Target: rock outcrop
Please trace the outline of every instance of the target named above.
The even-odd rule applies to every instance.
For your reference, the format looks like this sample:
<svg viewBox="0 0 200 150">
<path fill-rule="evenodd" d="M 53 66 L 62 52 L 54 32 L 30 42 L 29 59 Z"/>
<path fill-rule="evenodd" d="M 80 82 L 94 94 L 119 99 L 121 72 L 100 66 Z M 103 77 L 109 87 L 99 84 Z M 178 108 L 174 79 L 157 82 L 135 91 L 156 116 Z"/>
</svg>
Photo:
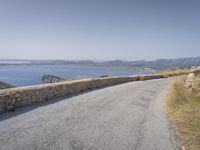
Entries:
<svg viewBox="0 0 200 150">
<path fill-rule="evenodd" d="M 185 87 L 189 89 L 187 90 L 199 89 L 200 87 L 200 85 L 198 85 L 200 82 L 200 66 L 196 67 L 192 67 L 189 75 L 188 75 L 186 80 Z"/>
<path fill-rule="evenodd" d="M 190 73 L 187 77 L 185 85 L 185 87 L 189 89 L 190 88 L 192 88 L 192 83 L 194 79 L 195 78 L 194 73 Z"/>
<path fill-rule="evenodd" d="M 1 89 L 11 88 L 16 87 L 12 85 L 4 82 L 0 81 L 0 89 Z"/>
<path fill-rule="evenodd" d="M 61 78 L 57 76 L 53 75 L 48 75 L 44 74 L 42 77 L 42 81 L 46 82 L 47 83 L 51 83 L 60 82 L 64 80 L 64 79 Z"/>
</svg>

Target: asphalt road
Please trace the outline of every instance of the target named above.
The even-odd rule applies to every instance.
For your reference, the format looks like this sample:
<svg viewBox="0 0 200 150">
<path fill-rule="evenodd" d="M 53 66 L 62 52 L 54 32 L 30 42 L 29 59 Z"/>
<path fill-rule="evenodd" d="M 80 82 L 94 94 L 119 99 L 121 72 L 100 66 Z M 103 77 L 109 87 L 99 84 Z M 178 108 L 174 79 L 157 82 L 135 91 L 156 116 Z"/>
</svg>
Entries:
<svg viewBox="0 0 200 150">
<path fill-rule="evenodd" d="M 132 82 L 93 91 L 61 100 L 42 103 L 22 108 L 14 112 L 5 113 L 0 115 L 0 150 L 178 150 L 178 145 L 175 140 L 174 129 L 167 120 L 165 115 L 163 106 L 164 102 L 163 95 L 165 92 L 171 79 L 159 79 L 155 80 Z"/>
</svg>

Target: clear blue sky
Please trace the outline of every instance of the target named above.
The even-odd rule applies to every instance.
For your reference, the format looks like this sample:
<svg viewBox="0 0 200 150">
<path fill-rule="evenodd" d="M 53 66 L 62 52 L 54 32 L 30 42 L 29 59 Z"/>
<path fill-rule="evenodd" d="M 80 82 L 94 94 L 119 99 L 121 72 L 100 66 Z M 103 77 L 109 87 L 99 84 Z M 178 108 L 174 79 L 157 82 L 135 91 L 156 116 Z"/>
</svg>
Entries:
<svg viewBox="0 0 200 150">
<path fill-rule="evenodd" d="M 109 59 L 138 60 L 143 59 L 150 60 L 160 58 L 170 58 L 183 57 L 200 56 L 200 0 L 70 0 L 0 0 L 0 58 L 7 59 L 67 59 L 71 60 L 76 59 L 109 60 Z"/>
</svg>

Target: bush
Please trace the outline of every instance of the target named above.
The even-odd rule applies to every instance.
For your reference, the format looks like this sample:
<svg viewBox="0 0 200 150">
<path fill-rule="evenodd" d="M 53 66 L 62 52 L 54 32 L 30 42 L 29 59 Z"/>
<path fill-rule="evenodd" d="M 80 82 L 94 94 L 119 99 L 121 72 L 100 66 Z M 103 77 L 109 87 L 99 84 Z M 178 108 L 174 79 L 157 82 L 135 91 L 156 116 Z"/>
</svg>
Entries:
<svg viewBox="0 0 200 150">
<path fill-rule="evenodd" d="M 109 77 L 106 73 L 105 75 L 101 75 L 100 78 L 104 78 Z"/>
</svg>

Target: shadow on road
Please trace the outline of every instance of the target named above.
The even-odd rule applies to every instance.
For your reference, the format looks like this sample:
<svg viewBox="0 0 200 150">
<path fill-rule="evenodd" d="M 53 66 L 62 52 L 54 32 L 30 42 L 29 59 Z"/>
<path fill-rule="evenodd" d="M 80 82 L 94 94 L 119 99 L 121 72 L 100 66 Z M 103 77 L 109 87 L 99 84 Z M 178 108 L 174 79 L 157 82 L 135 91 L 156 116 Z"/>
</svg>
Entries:
<svg viewBox="0 0 200 150">
<path fill-rule="evenodd" d="M 89 92 L 106 88 L 109 88 L 107 87 L 102 87 L 100 88 L 90 89 L 86 91 L 79 92 L 79 93 L 67 96 L 61 97 L 56 99 L 40 102 L 33 103 L 27 106 L 25 106 L 18 108 L 14 111 L 11 111 L 5 112 L 1 114 L 0 115 L 0 121 L 1 121 L 12 118 L 17 116 L 28 112 L 38 108 L 41 107 L 53 104 L 58 102 L 61 101 L 77 96 L 88 93 Z M 114 85 L 112 86 L 116 86 L 118 85 Z M 122 84 L 117 84 L 120 85 Z M 123 84 L 125 84 L 124 82 Z"/>
<path fill-rule="evenodd" d="M 95 89 L 82 92 L 68 96 L 63 97 L 51 100 L 41 102 L 37 102 L 29 105 L 28 106 L 24 106 L 16 109 L 15 111 L 11 111 L 5 112 L 1 114 L 0 115 L 0 121 L 1 121 L 12 118 L 17 116 L 28 112 L 38 108 L 41 107 L 53 104 L 58 102 L 61 101 L 77 96 L 83 94 L 96 90 L 100 89 L 104 89 L 102 88 L 97 88 L 99 89 Z"/>
</svg>

